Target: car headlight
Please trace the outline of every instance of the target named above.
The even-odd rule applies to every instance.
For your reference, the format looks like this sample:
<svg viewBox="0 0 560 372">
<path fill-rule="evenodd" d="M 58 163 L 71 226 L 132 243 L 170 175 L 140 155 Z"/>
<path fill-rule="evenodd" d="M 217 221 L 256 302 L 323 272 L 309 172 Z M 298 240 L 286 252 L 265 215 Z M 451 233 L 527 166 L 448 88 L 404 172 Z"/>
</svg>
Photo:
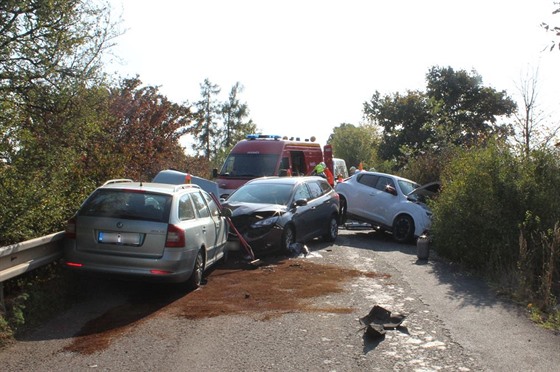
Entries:
<svg viewBox="0 0 560 372">
<path fill-rule="evenodd" d="M 277 216 L 272 216 L 274 217 L 269 217 L 258 221 L 252 224 L 251 223 L 251 228 L 257 228 L 268 227 L 273 225 L 277 222 L 279 217 Z"/>
</svg>

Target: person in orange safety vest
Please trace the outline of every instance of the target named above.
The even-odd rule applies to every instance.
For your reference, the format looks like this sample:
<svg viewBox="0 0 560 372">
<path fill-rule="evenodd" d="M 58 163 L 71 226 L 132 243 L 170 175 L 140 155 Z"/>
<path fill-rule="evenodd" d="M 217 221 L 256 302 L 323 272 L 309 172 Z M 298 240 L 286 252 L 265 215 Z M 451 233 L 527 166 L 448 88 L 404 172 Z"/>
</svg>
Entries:
<svg viewBox="0 0 560 372">
<path fill-rule="evenodd" d="M 322 163 L 317 164 L 313 171 L 312 171 L 311 175 L 315 175 L 320 176 L 327 179 L 328 183 L 333 187 L 334 187 L 334 177 L 332 173 L 328 168 L 324 162 L 320 162 Z"/>
</svg>

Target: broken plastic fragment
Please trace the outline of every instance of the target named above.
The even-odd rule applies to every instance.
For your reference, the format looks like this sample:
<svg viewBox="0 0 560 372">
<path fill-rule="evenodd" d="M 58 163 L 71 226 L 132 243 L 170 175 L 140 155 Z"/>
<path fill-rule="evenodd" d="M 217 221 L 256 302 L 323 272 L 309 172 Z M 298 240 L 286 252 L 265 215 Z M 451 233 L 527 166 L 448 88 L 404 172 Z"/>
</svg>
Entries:
<svg viewBox="0 0 560 372">
<path fill-rule="evenodd" d="M 301 243 L 297 242 L 295 243 L 291 243 L 288 248 L 290 252 L 296 255 L 303 254 L 304 256 L 308 256 L 306 255 L 309 254 L 309 250 L 307 246 Z"/>
<path fill-rule="evenodd" d="M 373 323 L 381 326 L 385 329 L 394 329 L 400 326 L 406 317 L 406 316 L 401 314 L 395 313 L 394 314 L 380 306 L 376 305 L 370 310 L 369 314 L 361 318 L 360 317 L 360 322 L 365 325 L 370 325 Z"/>
<path fill-rule="evenodd" d="M 386 332 L 382 325 L 377 325 L 379 324 L 371 323 L 373 324 L 369 324 L 366 328 L 366 332 L 365 333 L 369 336 L 375 338 L 383 337 L 384 336 Z"/>
</svg>

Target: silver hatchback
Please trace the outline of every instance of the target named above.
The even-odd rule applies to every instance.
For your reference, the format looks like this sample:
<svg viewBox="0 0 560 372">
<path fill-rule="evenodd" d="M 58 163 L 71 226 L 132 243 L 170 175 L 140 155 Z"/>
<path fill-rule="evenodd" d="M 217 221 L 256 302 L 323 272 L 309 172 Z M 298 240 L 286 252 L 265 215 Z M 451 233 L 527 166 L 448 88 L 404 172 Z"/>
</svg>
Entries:
<svg viewBox="0 0 560 372">
<path fill-rule="evenodd" d="M 87 198 L 78 211 L 67 223 L 65 238 L 64 259 L 65 267 L 78 271 L 137 279 L 170 282 L 187 282 L 192 289 L 200 285 L 204 271 L 223 257 L 228 233 L 227 221 L 215 199 L 209 194 L 194 184 L 174 185 L 158 183 L 141 183 L 128 180 L 112 180 L 97 189 Z"/>
</svg>

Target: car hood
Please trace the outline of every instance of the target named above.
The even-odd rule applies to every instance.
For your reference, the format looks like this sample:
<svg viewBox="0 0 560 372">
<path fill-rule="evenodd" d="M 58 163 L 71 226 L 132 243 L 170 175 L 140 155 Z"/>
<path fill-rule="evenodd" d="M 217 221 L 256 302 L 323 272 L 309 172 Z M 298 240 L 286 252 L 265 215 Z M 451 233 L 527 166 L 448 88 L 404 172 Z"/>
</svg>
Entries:
<svg viewBox="0 0 560 372">
<path fill-rule="evenodd" d="M 406 196 L 420 195 L 419 196 L 427 197 L 431 197 L 437 194 L 441 189 L 441 182 L 437 181 L 434 181 L 421 186 L 415 189 Z"/>
<path fill-rule="evenodd" d="M 232 217 L 252 214 L 259 213 L 271 213 L 282 214 L 287 211 L 287 207 L 283 205 L 271 204 L 244 203 L 225 203 L 223 206 L 229 208 L 232 212 Z"/>
<path fill-rule="evenodd" d="M 426 204 L 427 200 L 437 195 L 437 194 L 441 189 L 441 184 L 438 180 L 421 186 L 415 189 L 406 196 L 407 200 L 415 203 L 427 210 L 430 210 Z"/>
</svg>

